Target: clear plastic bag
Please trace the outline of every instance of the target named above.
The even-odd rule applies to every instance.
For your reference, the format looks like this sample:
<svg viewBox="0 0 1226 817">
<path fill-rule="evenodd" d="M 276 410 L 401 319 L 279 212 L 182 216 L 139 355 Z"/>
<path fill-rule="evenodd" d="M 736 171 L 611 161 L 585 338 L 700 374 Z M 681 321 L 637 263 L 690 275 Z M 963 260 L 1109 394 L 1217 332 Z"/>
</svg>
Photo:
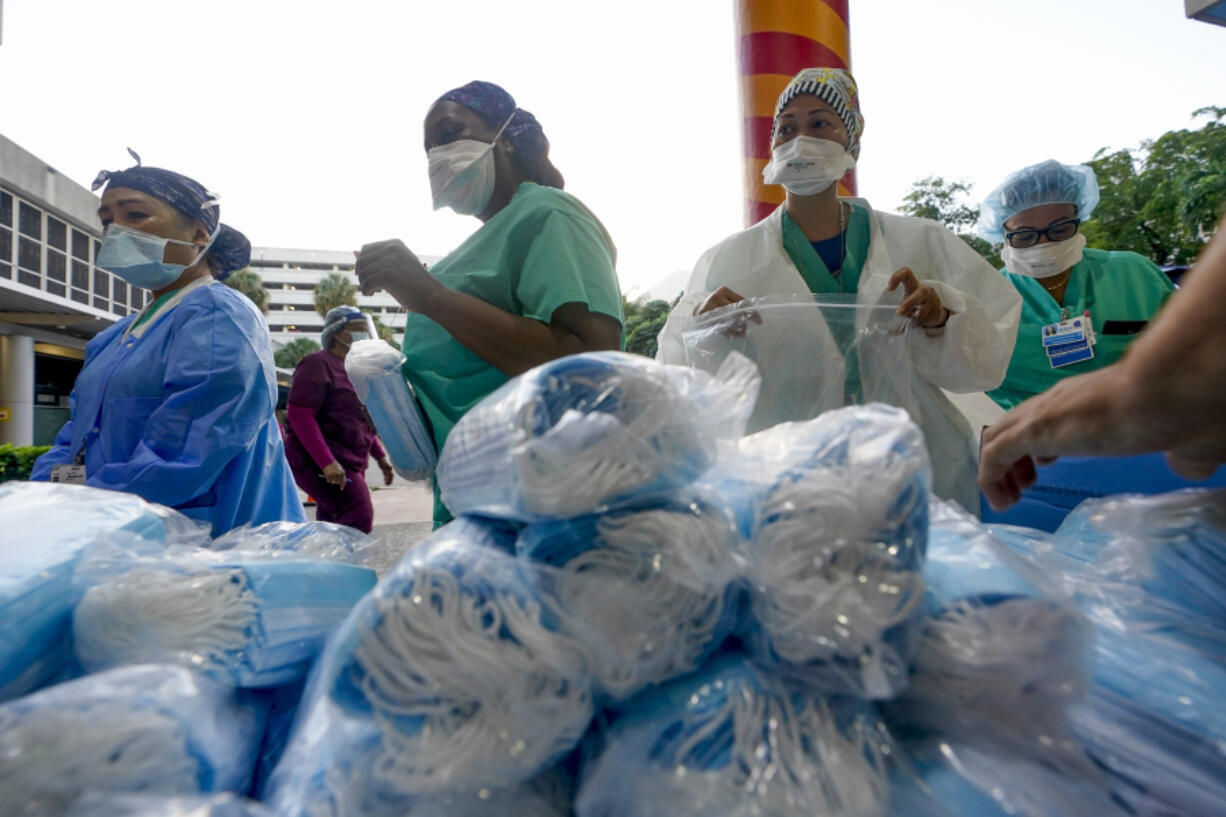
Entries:
<svg viewBox="0 0 1226 817">
<path fill-rule="evenodd" d="M 461 517 L 409 552 L 361 603 L 333 637 L 319 662 L 302 707 L 302 719 L 271 782 L 272 799 L 292 811 L 305 793 L 332 809 L 309 813 L 377 815 L 385 808 L 400 808 L 415 797 L 512 786 L 545 770 L 579 741 L 593 713 L 588 654 L 581 640 L 563 631 L 558 603 L 548 595 L 538 578 L 540 569 L 509 554 L 504 529 Z"/>
<path fill-rule="evenodd" d="M 330 633 L 375 584 L 375 573 L 368 568 L 301 556 L 291 551 L 215 551 L 199 548 L 153 549 L 101 543 L 86 549 L 76 570 L 75 582 L 83 591 L 72 620 L 76 656 L 87 671 L 135 663 L 175 663 L 202 671 L 241 687 L 271 687 L 303 678 Z"/>
<path fill-rule="evenodd" d="M 166 665 L 141 665 L 116 669 L 63 683 L 0 706 L 0 803 L 18 807 L 29 817 L 58 817 L 81 793 L 90 790 L 186 794 L 244 790 L 248 787 L 263 726 L 263 713 L 229 689 L 184 668 Z"/>
<path fill-rule="evenodd" d="M 516 544 L 519 555 L 557 569 L 546 574 L 565 621 L 582 623 L 594 656 L 594 678 L 598 691 L 615 700 L 622 700 L 647 687 L 695 670 L 730 635 L 738 613 L 738 536 L 734 521 L 718 502 L 696 498 L 656 508 L 538 523 L 523 529 Z"/>
<path fill-rule="evenodd" d="M 72 584 L 72 569 L 85 546 L 108 537 L 161 544 L 173 542 L 199 546 L 208 542 L 208 529 L 172 510 L 145 502 L 139 496 L 81 486 L 35 482 L 10 482 L 0 486 L 0 529 L 6 532 L 0 543 L 0 617 L 5 633 L 0 642 L 0 702 L 35 690 L 59 676 L 72 657 L 71 612 L 78 595 Z"/>
<path fill-rule="evenodd" d="M 398 474 L 407 480 L 425 480 L 432 476 L 438 457 L 433 436 L 402 371 L 406 357 L 383 340 L 370 339 L 354 342 L 345 359 L 345 370 L 357 395 L 370 415 L 389 458 Z"/>
<path fill-rule="evenodd" d="M 719 441 L 734 441 L 742 434 L 757 393 L 758 376 L 755 367 L 739 355 L 729 357 L 715 376 L 688 368 L 665 365 L 640 356 L 611 352 L 579 354 L 546 363 L 512 380 L 470 410 L 450 432 L 439 463 L 438 480 L 444 503 L 453 512 L 508 518 L 527 522 L 584 515 L 665 496 L 693 481 L 714 462 Z"/>
<path fill-rule="evenodd" d="M 1013 757 L 1028 757 L 1078 775 L 1093 775 L 1084 752 L 1070 731 L 1068 709 L 1084 697 L 1089 683 L 1091 629 L 1074 604 L 1055 586 L 996 540 L 979 522 L 953 503 L 933 502 L 924 577 L 930 614 L 919 644 L 908 689 L 888 708 L 891 722 L 973 745 L 989 744 Z"/>
<path fill-rule="evenodd" d="M 924 613 L 921 567 L 927 538 L 930 471 L 922 435 L 904 411 L 879 404 L 835 410 L 807 422 L 783 424 L 744 438 L 735 453 L 704 478 L 735 507 L 747 544 L 745 557 L 750 596 L 750 617 L 742 637 L 754 658 L 775 672 L 788 672 L 818 685 L 823 690 L 880 699 L 894 696 L 906 683 L 911 653 Z"/>
<path fill-rule="evenodd" d="M 909 409 L 915 417 L 912 393 L 912 365 L 908 349 L 909 322 L 898 315 L 895 306 L 857 304 L 855 294 L 763 296 L 708 312 L 696 318 L 681 334 L 688 366 L 715 373 L 730 353 L 740 353 L 758 365 L 762 380 L 761 391 L 747 428 L 752 433 L 783 422 L 808 420 L 831 409 L 877 401 Z"/>
<path fill-rule="evenodd" d="M 351 527 L 325 522 L 288 522 L 280 521 L 236 528 L 216 539 L 210 545 L 211 549 L 221 551 L 234 549 L 283 553 L 371 567 L 382 562 L 385 546 L 380 537 L 363 533 Z"/>
<path fill-rule="evenodd" d="M 145 794 L 102 792 L 87 792 L 78 799 L 63 817 L 273 817 L 272 813 L 261 805 L 228 792 L 206 796 L 193 796 L 173 797 Z"/>
<path fill-rule="evenodd" d="M 882 815 L 889 798 L 887 762 L 893 743 L 869 704 L 855 699 L 827 699 L 790 686 L 765 674 L 739 656 L 725 656 L 694 675 L 640 697 L 611 728 L 603 747 L 583 772 L 575 809 L 578 817 L 768 817 L 791 815 Z"/>
</svg>

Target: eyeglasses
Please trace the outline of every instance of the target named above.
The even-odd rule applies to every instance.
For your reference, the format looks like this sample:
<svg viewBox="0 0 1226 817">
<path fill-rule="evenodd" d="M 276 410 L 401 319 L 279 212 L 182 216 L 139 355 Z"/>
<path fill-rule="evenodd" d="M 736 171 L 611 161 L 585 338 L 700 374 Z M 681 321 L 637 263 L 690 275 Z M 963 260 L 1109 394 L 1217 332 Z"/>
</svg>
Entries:
<svg viewBox="0 0 1226 817">
<path fill-rule="evenodd" d="M 1036 245 L 1044 235 L 1051 242 L 1058 242 L 1072 238 L 1078 231 L 1081 220 L 1074 218 L 1055 222 L 1044 229 L 1023 229 L 1006 233 L 1005 238 L 1007 243 L 1013 248 L 1024 248 Z"/>
</svg>

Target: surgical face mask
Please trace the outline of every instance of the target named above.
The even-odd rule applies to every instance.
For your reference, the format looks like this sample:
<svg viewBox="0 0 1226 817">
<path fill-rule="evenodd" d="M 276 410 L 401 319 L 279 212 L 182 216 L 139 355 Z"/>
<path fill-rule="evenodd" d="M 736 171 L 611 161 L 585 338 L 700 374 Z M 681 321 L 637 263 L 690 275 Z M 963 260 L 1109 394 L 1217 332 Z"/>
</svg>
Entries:
<svg viewBox="0 0 1226 817">
<path fill-rule="evenodd" d="M 199 251 L 194 261 L 188 265 L 168 263 L 163 260 L 166 245 L 171 243 L 195 247 L 192 242 L 165 238 L 114 223 L 107 227 L 96 260 L 96 265 L 111 272 L 133 286 L 151 290 L 163 289 L 179 279 L 187 267 L 201 260 L 215 239 L 220 229 L 220 221 L 207 245 Z"/>
<path fill-rule="evenodd" d="M 365 332 L 350 332 L 350 344 L 370 339 L 370 335 Z"/>
<path fill-rule="evenodd" d="M 460 140 L 428 149 L 428 170 L 435 211 L 449 205 L 458 214 L 477 215 L 485 210 L 492 196 L 496 178 L 493 150 L 495 144 L 513 117 L 513 113 L 502 126 L 490 143 L 474 140 Z"/>
<path fill-rule="evenodd" d="M 1077 264 L 1082 258 L 1086 242 L 1085 236 L 1079 233 L 1066 241 L 1041 243 L 1027 248 L 1015 248 L 1006 244 L 1001 251 L 1001 258 L 1010 273 L 1041 279 L 1052 277 L 1061 273 Z"/>
<path fill-rule="evenodd" d="M 805 136 L 799 136 L 773 149 L 772 159 L 763 170 L 764 181 L 768 184 L 780 184 L 790 193 L 803 196 L 817 195 L 830 187 L 855 166 L 857 160 L 843 146 L 833 141 Z"/>
</svg>

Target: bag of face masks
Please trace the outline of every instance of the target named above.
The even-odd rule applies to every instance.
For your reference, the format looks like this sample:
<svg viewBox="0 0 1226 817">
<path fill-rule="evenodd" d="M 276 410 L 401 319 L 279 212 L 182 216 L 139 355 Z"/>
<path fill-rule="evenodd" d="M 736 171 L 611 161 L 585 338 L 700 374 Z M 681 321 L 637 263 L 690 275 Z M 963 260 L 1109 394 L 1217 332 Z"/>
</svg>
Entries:
<svg viewBox="0 0 1226 817">
<path fill-rule="evenodd" d="M 357 395 L 369 412 L 393 466 L 402 477 L 409 480 L 427 480 L 433 473 L 437 458 L 434 440 L 425 423 L 421 410 L 402 372 L 405 356 L 382 340 L 355 341 L 345 359 L 346 373 Z"/>
<path fill-rule="evenodd" d="M 259 804 L 228 792 L 207 796 L 182 796 L 176 797 L 148 794 L 101 792 L 87 792 L 78 799 L 63 817 L 273 817 L 272 813 Z"/>
<path fill-rule="evenodd" d="M 755 366 L 741 356 L 731 356 L 715 375 L 623 353 L 605 352 L 575 355 L 546 363 L 508 382 L 468 412 L 451 431 L 440 460 L 438 478 L 443 501 L 451 511 L 531 522 L 553 518 L 567 518 L 663 498 L 694 480 L 713 463 L 720 443 L 739 439 L 755 401 L 759 381 Z"/>
<path fill-rule="evenodd" d="M 249 783 L 263 727 L 263 713 L 230 688 L 216 684 L 184 668 L 165 665 L 142 665 L 120 668 L 67 682 L 0 706 L 0 799 L 7 807 L 21 804 L 22 814 L 57 817 L 84 791 L 91 790 L 184 794 L 245 790 Z"/>
<path fill-rule="evenodd" d="M 39 688 L 60 675 L 72 657 L 71 612 L 79 594 L 72 582 L 73 569 L 84 547 L 111 538 L 120 541 L 153 543 L 157 548 L 170 541 L 194 546 L 208 543 L 208 529 L 172 510 L 146 502 L 135 495 L 75 485 L 9 482 L 0 487 L 0 529 L 7 532 L 0 542 L 0 616 L 5 636 L 0 641 L 0 702 Z"/>
<path fill-rule="evenodd" d="M 370 567 L 374 567 L 386 560 L 385 545 L 379 536 L 366 534 L 347 526 L 324 522 L 309 522 L 301 523 L 280 521 L 236 528 L 213 540 L 209 547 L 216 551 L 236 550 L 249 551 L 265 551 L 283 557 L 292 554 L 304 557 Z"/>
<path fill-rule="evenodd" d="M 909 662 L 925 612 L 921 568 L 928 534 L 929 464 L 923 436 L 904 411 L 878 404 L 831 411 L 809 422 L 782 424 L 747 437 L 702 480 L 733 506 L 745 543 L 746 580 L 749 587 L 749 614 L 740 634 L 753 658 L 774 672 L 817 685 L 823 691 L 883 699 L 895 696 L 907 682 Z"/>
<path fill-rule="evenodd" d="M 375 573 L 367 568 L 300 556 L 292 552 L 227 550 L 219 552 L 200 548 L 153 549 L 102 543 L 85 550 L 74 577 L 83 594 L 73 614 L 74 652 L 87 672 L 123 664 L 170 663 L 188 666 L 240 687 L 271 687 L 303 678 L 328 634 L 375 584 Z"/>
</svg>

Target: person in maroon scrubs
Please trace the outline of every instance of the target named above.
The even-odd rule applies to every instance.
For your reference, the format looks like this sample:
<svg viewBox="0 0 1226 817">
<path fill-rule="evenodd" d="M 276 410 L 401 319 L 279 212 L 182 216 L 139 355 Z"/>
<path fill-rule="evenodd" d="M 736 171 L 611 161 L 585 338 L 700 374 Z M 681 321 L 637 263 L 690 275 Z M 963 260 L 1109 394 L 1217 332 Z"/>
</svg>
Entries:
<svg viewBox="0 0 1226 817">
<path fill-rule="evenodd" d="M 304 358 L 295 370 L 288 400 L 285 440 L 286 456 L 298 486 L 316 500 L 317 520 L 345 525 L 369 533 L 373 525 L 373 507 L 365 476 L 369 456 L 375 458 L 383 472 L 385 485 L 391 485 L 394 474 L 391 463 L 377 438 L 375 428 L 347 377 L 344 362 L 352 343 L 368 337 L 366 319 L 356 307 L 342 306 L 328 312 L 321 338 L 322 349 Z"/>
</svg>

